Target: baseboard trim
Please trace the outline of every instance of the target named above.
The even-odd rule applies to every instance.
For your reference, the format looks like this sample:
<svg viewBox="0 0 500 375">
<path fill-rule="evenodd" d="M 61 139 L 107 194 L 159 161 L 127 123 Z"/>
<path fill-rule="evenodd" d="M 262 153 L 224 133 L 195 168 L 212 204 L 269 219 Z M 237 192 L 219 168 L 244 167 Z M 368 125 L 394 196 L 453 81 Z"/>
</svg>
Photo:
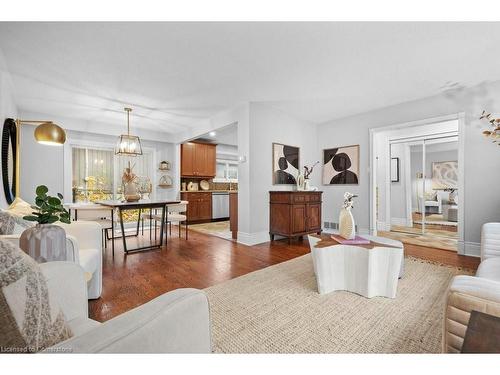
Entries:
<svg viewBox="0 0 500 375">
<path fill-rule="evenodd" d="M 244 245 L 251 246 L 256 245 L 262 243 L 269 242 L 270 240 L 269 232 L 265 231 L 253 233 L 250 233 L 238 231 L 237 238 L 237 242 L 240 243 Z"/>
<path fill-rule="evenodd" d="M 480 257 L 480 243 L 464 241 L 458 241 L 458 253 L 462 255 L 478 257 Z"/>
</svg>

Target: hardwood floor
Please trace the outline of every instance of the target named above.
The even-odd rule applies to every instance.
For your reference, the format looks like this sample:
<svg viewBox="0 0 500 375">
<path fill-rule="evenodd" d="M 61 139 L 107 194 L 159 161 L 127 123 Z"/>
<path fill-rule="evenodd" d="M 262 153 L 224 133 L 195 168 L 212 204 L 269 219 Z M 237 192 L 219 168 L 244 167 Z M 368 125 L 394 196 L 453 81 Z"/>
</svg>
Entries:
<svg viewBox="0 0 500 375">
<path fill-rule="evenodd" d="M 270 242 L 250 247 L 216 237 L 193 231 L 189 232 L 189 240 L 179 239 L 175 228 L 172 232 L 173 236 L 168 238 L 168 246 L 161 249 L 125 255 L 121 249 L 121 241 L 116 241 L 115 255 L 113 258 L 109 245 L 103 261 L 103 292 L 100 299 L 89 302 L 89 313 L 91 318 L 103 322 L 142 304 L 170 290 L 189 287 L 202 289 L 257 270 L 309 253 L 309 246 L 306 237 L 302 241 L 292 240 L 290 245 L 284 240 Z M 405 245 L 406 254 L 450 265 L 476 269 L 479 262 L 478 258 L 465 257 L 449 251 L 434 249 L 411 245 Z M 131 247 L 144 242 L 140 236 L 139 238 L 127 238 Z M 149 235 L 145 233 L 145 237 L 149 239 Z"/>
</svg>

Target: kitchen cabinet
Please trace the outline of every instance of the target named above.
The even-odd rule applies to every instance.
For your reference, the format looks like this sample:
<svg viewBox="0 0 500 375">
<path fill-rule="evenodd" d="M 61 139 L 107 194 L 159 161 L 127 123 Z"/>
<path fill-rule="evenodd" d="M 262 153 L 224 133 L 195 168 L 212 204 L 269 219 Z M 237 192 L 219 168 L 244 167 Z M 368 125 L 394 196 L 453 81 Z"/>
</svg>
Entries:
<svg viewBox="0 0 500 375">
<path fill-rule="evenodd" d="M 270 237 L 273 241 L 275 235 L 280 235 L 288 238 L 301 236 L 311 233 L 321 233 L 322 192 L 312 191 L 270 191 Z"/>
<path fill-rule="evenodd" d="M 192 142 L 189 142 L 181 145 L 181 177 L 200 177 L 213 178 L 216 174 L 216 145 L 212 144 Z"/>
<path fill-rule="evenodd" d="M 209 192 L 182 192 L 181 195 L 181 200 L 185 200 L 189 202 L 187 208 L 187 212 L 188 222 L 211 221 L 212 217 L 212 194 Z"/>
</svg>

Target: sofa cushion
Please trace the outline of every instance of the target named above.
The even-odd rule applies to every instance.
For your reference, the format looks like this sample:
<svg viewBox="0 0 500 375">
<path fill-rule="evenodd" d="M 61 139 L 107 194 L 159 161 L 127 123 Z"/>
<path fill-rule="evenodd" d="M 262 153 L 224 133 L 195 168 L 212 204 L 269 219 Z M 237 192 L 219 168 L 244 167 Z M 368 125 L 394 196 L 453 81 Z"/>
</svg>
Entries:
<svg viewBox="0 0 500 375">
<path fill-rule="evenodd" d="M 500 281 L 500 258 L 488 258 L 481 262 L 477 270 L 476 275 L 478 277 L 489 279 L 495 281 Z"/>
<path fill-rule="evenodd" d="M 72 331 L 74 335 L 75 336 L 79 336 L 95 328 L 100 326 L 102 323 L 100 323 L 94 320 L 82 317 L 80 317 L 71 320 L 67 322 Z"/>
<path fill-rule="evenodd" d="M 72 333 L 66 322 L 65 318 L 54 297 L 49 292 L 46 280 L 42 273 L 40 266 L 31 258 L 16 246 L 9 242 L 0 240 L 0 349 L 5 352 L 36 352 L 50 346 L 54 345 L 71 337 Z"/>
<path fill-rule="evenodd" d="M 79 263 L 82 268 L 87 272 L 88 272 L 92 273 L 96 271 L 99 257 L 99 250 L 95 249 L 80 249 L 79 252 Z"/>
</svg>

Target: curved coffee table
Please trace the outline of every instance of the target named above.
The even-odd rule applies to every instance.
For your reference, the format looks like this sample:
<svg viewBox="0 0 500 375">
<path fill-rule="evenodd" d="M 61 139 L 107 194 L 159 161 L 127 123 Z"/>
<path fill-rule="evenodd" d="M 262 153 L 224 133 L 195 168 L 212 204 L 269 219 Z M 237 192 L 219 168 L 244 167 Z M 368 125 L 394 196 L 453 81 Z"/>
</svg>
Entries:
<svg viewBox="0 0 500 375">
<path fill-rule="evenodd" d="M 372 236 L 362 236 L 372 242 L 368 245 L 341 245 L 325 233 L 320 236 L 314 235 L 308 235 L 319 293 L 324 294 L 338 290 L 346 290 L 370 298 L 377 296 L 392 298 L 396 297 L 398 278 L 403 275 L 404 253 L 403 246 L 401 242 L 385 238 Z"/>
</svg>

